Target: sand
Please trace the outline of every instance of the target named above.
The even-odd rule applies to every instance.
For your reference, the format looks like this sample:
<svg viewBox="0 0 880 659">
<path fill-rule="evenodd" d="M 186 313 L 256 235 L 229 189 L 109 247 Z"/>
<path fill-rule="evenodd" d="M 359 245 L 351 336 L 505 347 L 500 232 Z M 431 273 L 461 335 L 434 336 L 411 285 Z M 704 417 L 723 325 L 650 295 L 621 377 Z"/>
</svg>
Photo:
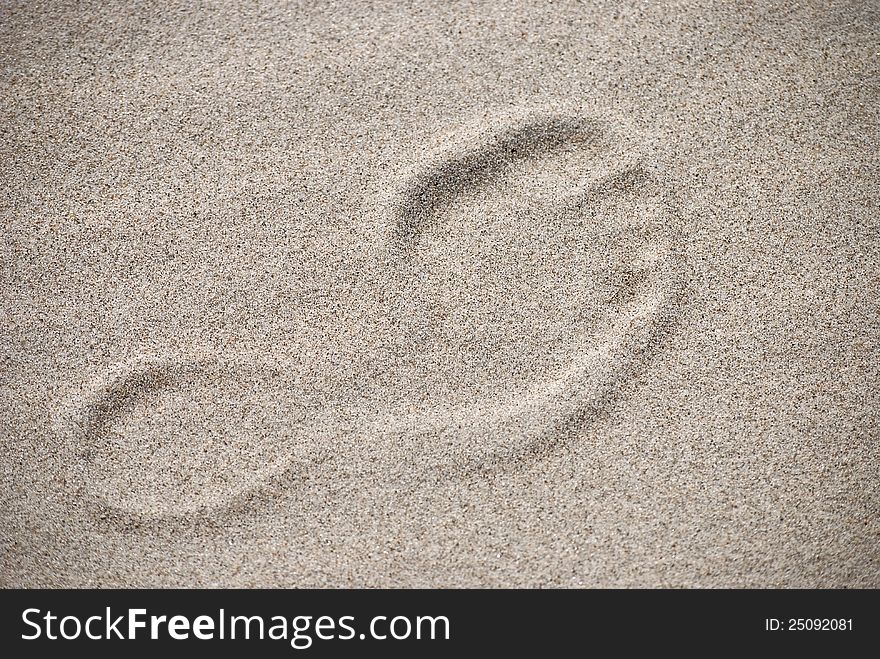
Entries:
<svg viewBox="0 0 880 659">
<path fill-rule="evenodd" d="M 4 3 L 0 11 L 0 216 L 3 225 L 0 354 L 0 584 L 4 586 L 880 587 L 880 235 L 877 230 L 880 9 L 875 3 L 528 3 L 208 3 Z"/>
</svg>

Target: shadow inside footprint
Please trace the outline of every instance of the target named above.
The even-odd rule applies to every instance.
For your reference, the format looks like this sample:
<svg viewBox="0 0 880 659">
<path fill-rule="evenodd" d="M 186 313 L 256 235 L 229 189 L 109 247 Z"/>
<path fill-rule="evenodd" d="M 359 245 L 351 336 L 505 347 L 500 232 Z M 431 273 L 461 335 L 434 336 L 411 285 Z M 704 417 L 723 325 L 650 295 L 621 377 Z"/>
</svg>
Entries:
<svg viewBox="0 0 880 659">
<path fill-rule="evenodd" d="M 396 239 L 404 242 L 417 239 L 422 229 L 429 223 L 434 212 L 446 206 L 450 199 L 483 185 L 513 168 L 520 161 L 530 161 L 566 146 L 591 144 L 599 134 L 599 124 L 583 119 L 550 115 L 538 118 L 501 132 L 485 134 L 474 143 L 464 143 L 453 152 L 439 158 L 404 180 L 398 193 L 394 230 Z"/>
</svg>

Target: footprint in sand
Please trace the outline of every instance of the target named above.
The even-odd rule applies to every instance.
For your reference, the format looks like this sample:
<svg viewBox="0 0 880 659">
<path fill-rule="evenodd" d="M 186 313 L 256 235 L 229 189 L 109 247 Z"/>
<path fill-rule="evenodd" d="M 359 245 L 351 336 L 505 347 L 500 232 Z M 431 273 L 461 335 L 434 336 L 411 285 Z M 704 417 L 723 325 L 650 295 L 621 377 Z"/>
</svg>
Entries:
<svg viewBox="0 0 880 659">
<path fill-rule="evenodd" d="M 378 235 L 379 268 L 385 280 L 386 315 L 376 320 L 393 339 L 387 370 L 394 389 L 361 401 L 368 414 L 327 399 L 315 369 L 252 358 L 144 359 L 123 365 L 66 406 L 58 421 L 76 452 L 77 480 L 94 501 L 109 509 L 146 516 L 181 515 L 227 505 L 264 487 L 270 481 L 327 459 L 357 461 L 356 450 L 366 449 L 400 468 L 469 463 L 521 455 L 553 436 L 553 430 L 596 413 L 623 382 L 632 375 L 676 312 L 680 276 L 666 191 L 647 169 L 633 132 L 612 123 L 553 113 L 531 112 L 487 122 L 486 126 L 454 135 L 414 168 L 402 172 L 369 204 Z M 383 387 L 355 387 L 373 393 Z"/>
<path fill-rule="evenodd" d="M 401 453 L 423 463 L 485 462 L 497 457 L 514 457 L 538 445 L 565 423 L 594 414 L 634 371 L 677 311 L 679 266 L 666 191 L 649 171 L 634 131 L 622 129 L 621 121 L 607 122 L 533 111 L 511 119 L 490 121 L 484 129 L 454 136 L 415 168 L 402 173 L 390 191 L 377 199 L 377 217 L 383 221 L 392 302 L 389 321 L 398 335 L 399 375 L 412 399 L 431 401 L 432 406 L 412 411 L 409 401 L 401 401 L 400 410 L 391 410 L 375 428 L 390 445 L 408 445 Z"/>
</svg>

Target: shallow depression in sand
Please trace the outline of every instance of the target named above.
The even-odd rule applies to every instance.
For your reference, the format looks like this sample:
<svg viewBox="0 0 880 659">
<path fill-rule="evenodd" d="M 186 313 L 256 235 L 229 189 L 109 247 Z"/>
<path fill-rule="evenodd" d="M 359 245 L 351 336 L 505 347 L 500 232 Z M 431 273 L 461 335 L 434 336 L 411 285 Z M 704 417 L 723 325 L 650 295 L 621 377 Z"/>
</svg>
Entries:
<svg viewBox="0 0 880 659">
<path fill-rule="evenodd" d="M 95 501 L 115 510 L 148 515 L 180 515 L 227 504 L 237 495 L 244 495 L 296 466 L 318 460 L 323 448 L 314 425 L 317 414 L 309 409 L 310 402 L 295 394 L 300 384 L 282 367 L 224 360 L 138 360 L 121 366 L 70 405 L 65 424 L 73 451 L 78 480 Z"/>
<path fill-rule="evenodd" d="M 585 118 L 551 112 L 528 112 L 453 136 L 416 166 L 403 172 L 379 202 L 379 223 L 384 223 L 391 299 L 389 323 L 397 336 L 398 380 L 401 384 L 400 412 L 388 414 L 387 422 L 402 437 L 416 437 L 421 458 L 445 460 L 521 450 L 545 430 L 580 412 L 595 411 L 635 369 L 675 313 L 679 297 L 680 273 L 667 191 L 653 173 L 636 134 L 614 120 Z M 429 401 L 418 410 L 411 402 Z"/>
</svg>

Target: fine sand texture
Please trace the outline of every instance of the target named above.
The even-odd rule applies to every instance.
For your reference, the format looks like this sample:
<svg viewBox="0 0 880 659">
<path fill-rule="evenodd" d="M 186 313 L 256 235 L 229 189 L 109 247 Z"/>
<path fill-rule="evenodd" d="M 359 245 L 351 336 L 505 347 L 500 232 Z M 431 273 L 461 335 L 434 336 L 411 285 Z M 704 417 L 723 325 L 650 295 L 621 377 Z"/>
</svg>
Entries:
<svg viewBox="0 0 880 659">
<path fill-rule="evenodd" d="M 243 3 L 3 3 L 0 7 L 0 319 L 0 586 L 880 587 L 880 4 L 869 2 L 696 3 L 591 2 Z"/>
</svg>

